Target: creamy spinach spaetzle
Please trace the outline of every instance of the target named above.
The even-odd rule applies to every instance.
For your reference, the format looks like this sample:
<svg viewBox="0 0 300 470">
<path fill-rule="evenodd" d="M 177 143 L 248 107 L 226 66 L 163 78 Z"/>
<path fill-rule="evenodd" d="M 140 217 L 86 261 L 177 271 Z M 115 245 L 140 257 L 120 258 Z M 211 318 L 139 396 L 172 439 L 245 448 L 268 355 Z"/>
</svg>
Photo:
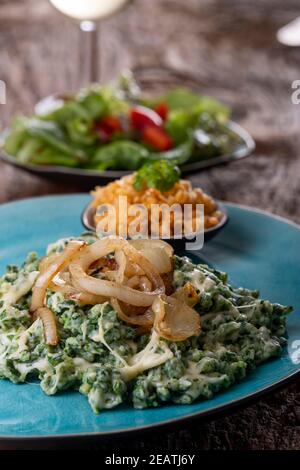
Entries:
<svg viewBox="0 0 300 470">
<path fill-rule="evenodd" d="M 42 390 L 50 396 L 70 388 L 75 389 L 87 397 L 95 413 L 111 408 L 126 402 L 138 409 L 157 406 L 170 402 L 188 404 L 201 399 L 207 399 L 244 378 L 257 365 L 273 357 L 281 355 L 286 333 L 285 317 L 292 309 L 260 299 L 257 291 L 233 287 L 228 283 L 227 275 L 205 265 L 194 264 L 190 259 L 177 257 L 165 244 L 153 246 L 151 257 L 143 244 L 131 249 L 128 242 L 108 248 L 98 260 L 86 261 L 84 276 L 78 277 L 76 269 L 90 256 L 96 243 L 101 244 L 92 234 L 85 234 L 80 239 L 79 254 L 62 263 L 62 256 L 71 240 L 62 240 L 50 246 L 46 257 L 42 260 L 34 253 L 29 254 L 21 267 L 9 266 L 0 281 L 0 378 L 9 380 L 17 384 L 39 378 Z M 97 292 L 103 284 L 109 289 L 119 285 L 120 298 L 114 298 L 109 290 L 105 296 Z M 164 266 L 158 267 L 154 249 L 167 253 Z M 31 307 L 41 293 L 41 286 L 46 289 L 42 304 L 35 310 Z M 129 291 L 133 303 L 145 305 L 129 305 L 125 298 Z M 83 279 L 89 280 L 85 291 L 82 287 Z M 47 277 L 52 268 L 53 277 Z M 45 311 L 52 314 L 50 320 Z"/>
</svg>

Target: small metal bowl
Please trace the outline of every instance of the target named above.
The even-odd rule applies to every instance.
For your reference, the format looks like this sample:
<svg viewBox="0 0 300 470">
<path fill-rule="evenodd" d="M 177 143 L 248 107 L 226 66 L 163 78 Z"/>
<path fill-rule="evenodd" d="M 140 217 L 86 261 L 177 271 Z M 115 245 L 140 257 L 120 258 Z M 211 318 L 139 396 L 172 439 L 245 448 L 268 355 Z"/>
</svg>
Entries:
<svg viewBox="0 0 300 470">
<path fill-rule="evenodd" d="M 228 222 L 229 218 L 227 211 L 224 205 L 217 201 L 217 209 L 222 212 L 223 216 L 219 223 L 214 227 L 204 230 L 204 242 L 208 241 L 215 237 L 225 226 Z M 85 207 L 82 213 L 81 218 L 82 223 L 85 228 L 90 231 L 95 231 L 96 229 L 94 219 L 96 211 L 96 208 L 92 206 L 92 202 Z M 175 248 L 179 250 L 184 249 L 186 243 L 192 243 L 196 237 L 193 239 L 189 239 L 185 237 L 179 239 L 172 238 L 168 239 L 163 239 Z"/>
</svg>

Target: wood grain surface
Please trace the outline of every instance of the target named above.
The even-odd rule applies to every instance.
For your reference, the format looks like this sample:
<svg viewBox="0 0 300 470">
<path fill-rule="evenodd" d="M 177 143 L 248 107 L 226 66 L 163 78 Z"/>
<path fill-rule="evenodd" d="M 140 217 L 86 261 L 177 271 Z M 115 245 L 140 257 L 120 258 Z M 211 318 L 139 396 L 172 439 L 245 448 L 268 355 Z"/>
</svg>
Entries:
<svg viewBox="0 0 300 470">
<path fill-rule="evenodd" d="M 192 180 L 217 198 L 258 207 L 300 222 L 300 107 L 291 103 L 291 82 L 300 78 L 300 48 L 287 48 L 276 42 L 276 32 L 279 27 L 300 14 L 300 0 L 136 0 L 126 10 L 103 23 L 99 35 L 101 80 L 108 80 L 127 67 L 135 69 L 142 84 L 148 91 L 158 91 L 172 85 L 184 84 L 219 98 L 233 107 L 235 119 L 251 133 L 257 142 L 257 152 L 249 159 L 193 175 Z M 84 84 L 86 79 L 80 53 L 81 40 L 77 25 L 54 10 L 46 0 L 1 0 L 0 5 L 0 79 L 7 83 L 7 105 L 0 105 L 1 126 L 5 127 L 15 113 L 32 113 L 34 104 L 41 98 L 52 93 L 73 90 Z M 194 424 L 176 431 L 162 430 L 130 439 L 118 439 L 117 448 L 125 450 L 132 447 L 158 453 L 171 451 L 209 449 L 300 449 L 300 383 L 295 383 L 278 392 L 228 416 L 202 424 Z M 78 192 L 81 188 L 34 177 L 1 163 L 0 168 L 0 203 L 36 195 Z M 88 449 L 116 450 L 115 440 L 82 443 Z"/>
</svg>

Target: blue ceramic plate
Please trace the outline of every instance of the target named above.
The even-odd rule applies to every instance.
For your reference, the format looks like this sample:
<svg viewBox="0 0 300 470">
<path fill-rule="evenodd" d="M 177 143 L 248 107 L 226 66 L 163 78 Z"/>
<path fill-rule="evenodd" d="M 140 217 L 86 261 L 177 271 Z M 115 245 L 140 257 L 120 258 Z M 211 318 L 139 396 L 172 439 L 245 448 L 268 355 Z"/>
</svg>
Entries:
<svg viewBox="0 0 300 470">
<path fill-rule="evenodd" d="M 300 350 L 297 359 L 296 340 L 300 340 L 300 296 L 299 292 L 300 240 L 300 227 L 258 211 L 230 204 L 226 206 L 229 214 L 229 222 L 222 232 L 195 257 L 228 272 L 233 284 L 260 289 L 262 296 L 276 302 L 295 305 L 295 313 L 288 318 L 289 341 L 283 357 L 269 362 L 259 367 L 240 383 L 212 399 L 187 406 L 170 405 L 155 409 L 137 410 L 124 406 L 98 415 L 93 414 L 85 397 L 76 392 L 66 392 L 53 397 L 44 395 L 38 384 L 15 385 L 5 381 L 0 381 L 0 438 L 23 438 L 101 435 L 132 431 L 214 414 L 251 399 L 293 378 L 300 370 Z M 37 250 L 42 254 L 47 244 L 58 238 L 80 234 L 82 230 L 80 216 L 82 209 L 89 201 L 89 197 L 84 195 L 37 198 L 0 206 L 1 231 L 0 236 L 0 269 L 2 273 L 7 263 L 21 263 L 28 251 Z"/>
</svg>

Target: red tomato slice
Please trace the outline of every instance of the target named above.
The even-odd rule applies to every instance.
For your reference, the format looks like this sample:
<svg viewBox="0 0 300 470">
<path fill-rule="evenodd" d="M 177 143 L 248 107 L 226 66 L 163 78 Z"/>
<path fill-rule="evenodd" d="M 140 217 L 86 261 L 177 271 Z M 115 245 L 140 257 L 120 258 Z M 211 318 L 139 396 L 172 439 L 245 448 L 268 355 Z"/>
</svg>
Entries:
<svg viewBox="0 0 300 470">
<path fill-rule="evenodd" d="M 171 149 L 174 145 L 173 141 L 163 128 L 158 127 L 151 125 L 153 126 L 148 126 L 143 129 L 142 135 L 143 141 L 155 149 L 159 151 L 166 151 Z"/>
<path fill-rule="evenodd" d="M 113 132 L 117 132 L 122 130 L 120 119 L 117 117 L 111 116 L 107 116 L 100 121 L 100 124 L 108 130 L 112 131 Z"/>
<path fill-rule="evenodd" d="M 163 125 L 162 118 L 154 111 L 148 108 L 141 106 L 137 106 L 132 109 L 130 115 L 132 126 L 135 129 L 141 131 L 147 126 L 155 126 L 159 127 Z"/>
<path fill-rule="evenodd" d="M 169 107 L 167 103 L 165 102 L 161 102 L 156 106 L 155 111 L 162 119 L 164 121 L 166 121 L 169 113 Z"/>
<path fill-rule="evenodd" d="M 103 143 L 106 143 L 110 141 L 112 136 L 115 132 L 119 132 L 122 131 L 122 128 L 120 120 L 118 117 L 110 116 L 106 116 L 106 117 L 102 119 L 99 121 L 95 122 L 94 127 L 95 131 L 98 135 L 100 139 Z"/>
</svg>

